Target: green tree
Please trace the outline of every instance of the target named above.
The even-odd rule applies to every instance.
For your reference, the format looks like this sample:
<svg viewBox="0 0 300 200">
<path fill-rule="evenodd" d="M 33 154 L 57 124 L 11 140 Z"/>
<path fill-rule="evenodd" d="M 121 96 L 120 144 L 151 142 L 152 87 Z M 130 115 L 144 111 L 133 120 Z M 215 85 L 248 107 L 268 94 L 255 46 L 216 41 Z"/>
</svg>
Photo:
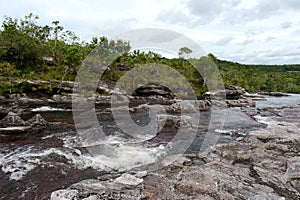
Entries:
<svg viewBox="0 0 300 200">
<path fill-rule="evenodd" d="M 179 58 L 183 58 L 184 59 L 188 57 L 192 52 L 192 50 L 187 47 L 182 47 L 181 49 L 180 47 L 178 54 Z"/>
</svg>

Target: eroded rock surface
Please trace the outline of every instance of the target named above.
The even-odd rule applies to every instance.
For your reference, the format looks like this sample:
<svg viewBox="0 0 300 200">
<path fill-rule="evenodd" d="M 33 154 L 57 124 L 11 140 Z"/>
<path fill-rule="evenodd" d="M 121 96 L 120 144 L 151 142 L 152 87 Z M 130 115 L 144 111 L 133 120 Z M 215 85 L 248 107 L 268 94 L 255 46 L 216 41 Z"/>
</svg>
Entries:
<svg viewBox="0 0 300 200">
<path fill-rule="evenodd" d="M 259 200 L 291 200 L 300 199 L 300 142 L 299 127 L 289 123 L 282 123 L 269 120 L 266 128 L 250 132 L 245 138 L 238 142 L 216 145 L 201 154 L 185 154 L 179 161 L 154 172 L 150 172 L 142 177 L 136 177 L 136 175 L 125 174 L 114 177 L 108 181 L 98 180 L 89 180 L 88 184 L 84 181 L 69 188 L 69 192 L 63 194 L 69 194 L 72 190 L 74 194 L 78 194 L 78 199 L 90 198 L 107 199 L 205 199 L 209 200 L 218 199 L 234 200 L 238 199 Z M 78 191 L 74 193 L 74 188 Z"/>
</svg>

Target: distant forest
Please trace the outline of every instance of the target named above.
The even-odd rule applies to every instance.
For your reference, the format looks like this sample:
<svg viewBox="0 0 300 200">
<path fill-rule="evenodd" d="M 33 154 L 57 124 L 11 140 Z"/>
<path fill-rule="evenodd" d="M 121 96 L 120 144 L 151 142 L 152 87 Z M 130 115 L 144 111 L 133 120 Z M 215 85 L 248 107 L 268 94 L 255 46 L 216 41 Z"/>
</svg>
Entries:
<svg viewBox="0 0 300 200">
<path fill-rule="evenodd" d="M 201 66 L 203 69 L 208 64 L 212 62 L 217 66 L 223 79 L 225 85 L 234 85 L 244 87 L 248 92 L 269 91 L 277 91 L 291 93 L 300 93 L 300 65 L 247 65 L 218 59 L 212 54 L 199 58 L 192 58 L 188 59 L 188 55 L 193 51 L 185 47 L 179 49 L 178 58 L 170 59 L 153 52 L 145 52 L 137 50 L 131 51 L 130 41 L 118 40 L 110 40 L 104 36 L 92 38 L 89 42 L 81 41 L 74 32 L 67 30 L 61 25 L 59 21 L 54 21 L 49 25 L 39 25 L 38 21 L 39 17 L 33 14 L 30 14 L 22 19 L 16 19 L 6 16 L 1 26 L 0 33 L 0 94 L 4 94 L 14 92 L 22 92 L 22 87 L 18 87 L 18 83 L 23 80 L 47 80 L 74 81 L 78 70 L 84 60 L 96 47 L 103 53 L 108 55 L 113 54 L 121 55 L 109 66 L 110 70 L 105 73 L 102 79 L 113 83 L 119 80 L 126 71 L 143 64 L 150 63 L 157 63 L 167 65 L 181 73 L 189 81 L 197 95 L 202 95 L 207 89 L 205 82 L 193 65 Z M 172 80 L 176 85 L 176 76 Z"/>
</svg>

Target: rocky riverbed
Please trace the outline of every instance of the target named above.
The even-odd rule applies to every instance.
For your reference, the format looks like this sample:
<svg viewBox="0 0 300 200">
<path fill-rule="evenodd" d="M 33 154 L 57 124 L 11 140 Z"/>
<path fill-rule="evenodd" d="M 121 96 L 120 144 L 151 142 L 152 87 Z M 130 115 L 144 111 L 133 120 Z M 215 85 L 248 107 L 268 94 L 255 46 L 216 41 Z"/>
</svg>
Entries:
<svg viewBox="0 0 300 200">
<path fill-rule="evenodd" d="M 1 98 L 0 115 L 1 119 L 0 136 L 0 199 L 146 199 L 288 199 L 300 199 L 300 161 L 299 157 L 300 139 L 299 133 L 300 95 L 277 97 L 247 94 L 240 88 L 228 87 L 226 93 L 231 95 L 230 99 L 222 101 L 210 99 L 196 100 L 179 100 L 162 97 L 130 97 L 130 108 L 123 105 L 111 108 L 109 96 L 93 96 L 87 101 L 94 101 L 96 116 L 105 135 L 101 143 L 95 143 L 91 137 L 82 137 L 74 125 L 71 96 L 56 95 L 45 98 L 37 98 L 23 94 L 17 94 Z M 129 111 L 132 121 L 142 127 L 149 125 L 149 131 L 139 134 L 129 133 L 121 129 L 114 119 L 113 112 Z M 94 134 L 97 127 L 90 126 L 86 119 L 81 119 L 86 134 Z M 207 139 L 218 139 L 210 143 L 205 142 L 209 132 L 213 137 Z M 151 118 L 152 111 L 161 111 L 163 107 L 164 112 L 154 112 L 155 118 Z M 150 119 L 156 119 L 152 128 Z"/>
</svg>

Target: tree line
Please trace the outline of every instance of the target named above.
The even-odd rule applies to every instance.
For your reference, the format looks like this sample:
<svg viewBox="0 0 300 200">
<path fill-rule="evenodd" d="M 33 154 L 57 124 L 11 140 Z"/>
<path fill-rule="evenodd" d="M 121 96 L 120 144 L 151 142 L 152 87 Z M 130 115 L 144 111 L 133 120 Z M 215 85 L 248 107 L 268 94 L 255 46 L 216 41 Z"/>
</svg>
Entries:
<svg viewBox="0 0 300 200">
<path fill-rule="evenodd" d="M 105 73 L 102 79 L 111 82 L 116 82 L 127 71 L 142 64 L 151 63 L 157 63 L 167 65 L 184 75 L 191 84 L 197 95 L 200 95 L 207 91 L 206 83 L 211 80 L 207 80 L 201 76 L 194 66 L 198 66 L 203 73 L 208 73 L 204 70 L 213 62 L 217 66 L 222 77 L 225 85 L 235 85 L 243 87 L 250 92 L 263 91 L 278 91 L 285 92 L 300 93 L 300 65 L 245 65 L 233 62 L 221 60 L 217 58 L 212 54 L 199 58 L 186 58 L 193 51 L 185 46 L 179 49 L 178 58 L 169 59 L 151 51 L 147 52 L 136 50 L 131 50 L 130 41 L 118 40 L 110 40 L 104 36 L 92 38 L 90 41 L 81 41 L 74 32 L 67 30 L 61 25 L 59 21 L 54 21 L 49 25 L 39 25 L 38 21 L 39 17 L 31 13 L 20 20 L 5 16 L 0 30 L 0 93 L 8 92 L 7 88 L 14 88 L 13 80 L 26 79 L 37 79 L 48 80 L 52 79 L 61 80 L 75 80 L 76 74 L 84 59 L 95 49 L 105 56 L 116 54 L 120 55 L 110 64 L 109 69 Z M 169 81 L 179 84 L 175 77 Z"/>
</svg>

